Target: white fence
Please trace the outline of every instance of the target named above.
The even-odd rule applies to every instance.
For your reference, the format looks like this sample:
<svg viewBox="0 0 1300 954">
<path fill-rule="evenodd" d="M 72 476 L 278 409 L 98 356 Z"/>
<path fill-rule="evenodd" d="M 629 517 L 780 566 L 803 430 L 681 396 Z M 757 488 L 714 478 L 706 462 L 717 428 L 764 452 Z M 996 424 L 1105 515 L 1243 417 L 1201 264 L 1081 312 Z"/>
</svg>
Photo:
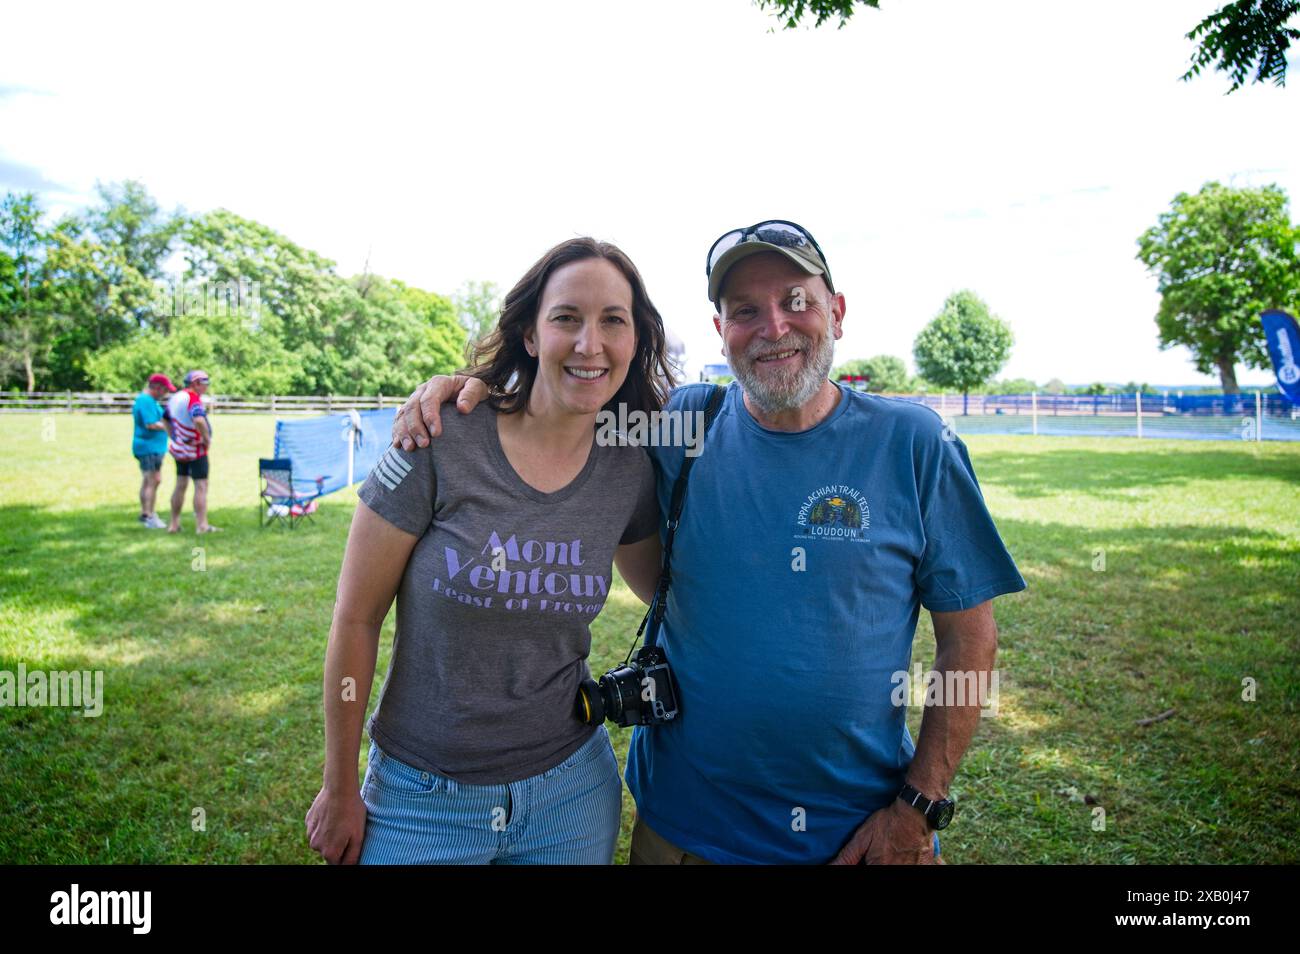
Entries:
<svg viewBox="0 0 1300 954">
<path fill-rule="evenodd" d="M 930 406 L 959 434 L 1020 434 L 1074 436 L 1118 436 L 1207 440 L 1300 441 L 1300 410 L 1280 394 L 1202 395 L 1165 395 L 1136 393 L 1101 395 L 971 395 L 964 401 L 962 395 L 894 395 L 902 399 Z"/>
</svg>

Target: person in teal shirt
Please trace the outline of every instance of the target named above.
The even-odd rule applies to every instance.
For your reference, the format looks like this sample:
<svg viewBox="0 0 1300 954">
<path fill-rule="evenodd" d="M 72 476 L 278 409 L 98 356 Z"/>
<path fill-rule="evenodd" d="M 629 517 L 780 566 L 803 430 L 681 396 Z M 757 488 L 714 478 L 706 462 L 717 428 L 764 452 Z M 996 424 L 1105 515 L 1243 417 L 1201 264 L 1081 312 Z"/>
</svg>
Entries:
<svg viewBox="0 0 1300 954">
<path fill-rule="evenodd" d="M 138 521 L 142 526 L 153 529 L 163 529 L 167 525 L 157 516 L 155 508 L 156 498 L 162 475 L 162 462 L 168 447 L 168 427 L 163 409 L 159 403 L 168 393 L 176 391 L 176 387 L 165 374 L 154 374 L 149 378 L 145 389 L 137 396 L 132 409 L 133 427 L 132 451 L 138 462 L 142 477 L 139 496 L 141 510 Z"/>
</svg>

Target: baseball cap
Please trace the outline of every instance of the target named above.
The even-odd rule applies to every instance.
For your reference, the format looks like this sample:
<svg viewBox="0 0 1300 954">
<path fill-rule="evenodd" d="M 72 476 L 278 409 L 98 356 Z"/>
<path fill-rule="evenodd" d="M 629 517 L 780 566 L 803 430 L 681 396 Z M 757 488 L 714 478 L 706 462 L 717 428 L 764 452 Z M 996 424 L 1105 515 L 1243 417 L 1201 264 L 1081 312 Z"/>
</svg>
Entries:
<svg viewBox="0 0 1300 954">
<path fill-rule="evenodd" d="M 723 234 L 710 249 L 706 266 L 706 273 L 709 283 L 709 300 L 716 305 L 728 270 L 738 262 L 751 255 L 766 252 L 776 252 L 783 255 L 810 275 L 822 275 L 831 291 L 835 291 L 823 253 L 810 232 L 796 223 L 785 220 L 766 220 L 743 229 L 735 229 Z"/>
<path fill-rule="evenodd" d="M 165 386 L 168 390 L 174 392 L 177 388 L 170 379 L 169 377 L 163 374 L 152 374 L 148 380 L 148 385 L 160 384 Z"/>
<path fill-rule="evenodd" d="M 205 382 L 209 380 L 209 376 L 205 371 L 199 370 L 192 370 L 185 375 L 184 384 L 187 386 L 197 382 Z"/>
</svg>

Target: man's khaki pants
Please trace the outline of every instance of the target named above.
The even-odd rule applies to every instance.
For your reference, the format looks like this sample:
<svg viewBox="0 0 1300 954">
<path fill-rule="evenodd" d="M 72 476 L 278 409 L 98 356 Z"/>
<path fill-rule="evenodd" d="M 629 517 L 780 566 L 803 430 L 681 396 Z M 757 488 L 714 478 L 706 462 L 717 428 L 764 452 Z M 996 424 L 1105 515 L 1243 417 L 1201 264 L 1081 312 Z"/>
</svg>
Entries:
<svg viewBox="0 0 1300 954">
<path fill-rule="evenodd" d="M 637 814 L 633 831 L 629 855 L 629 865 L 706 865 L 712 862 L 682 850 L 651 829 Z"/>
<path fill-rule="evenodd" d="M 648 826 L 637 813 L 635 820 L 629 852 L 629 865 L 706 865 L 714 863 L 685 851 L 661 836 Z M 935 862 L 939 864 L 947 864 L 943 858 L 936 855 Z M 938 847 L 938 836 L 936 832 L 932 836 L 935 846 Z"/>
</svg>

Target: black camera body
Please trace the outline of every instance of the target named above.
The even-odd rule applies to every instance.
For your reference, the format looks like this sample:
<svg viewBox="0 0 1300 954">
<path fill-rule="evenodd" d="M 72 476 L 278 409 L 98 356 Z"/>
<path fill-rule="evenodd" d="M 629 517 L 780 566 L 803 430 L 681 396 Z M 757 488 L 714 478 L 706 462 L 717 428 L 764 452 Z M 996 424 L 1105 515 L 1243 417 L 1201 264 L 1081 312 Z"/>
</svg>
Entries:
<svg viewBox="0 0 1300 954">
<path fill-rule="evenodd" d="M 622 726 L 661 724 L 673 720 L 679 713 L 677 684 L 662 650 L 656 644 L 639 648 L 629 662 L 607 672 L 599 680 L 585 679 L 579 687 L 575 707 L 577 717 L 586 724 L 596 726 L 608 719 Z"/>
</svg>

